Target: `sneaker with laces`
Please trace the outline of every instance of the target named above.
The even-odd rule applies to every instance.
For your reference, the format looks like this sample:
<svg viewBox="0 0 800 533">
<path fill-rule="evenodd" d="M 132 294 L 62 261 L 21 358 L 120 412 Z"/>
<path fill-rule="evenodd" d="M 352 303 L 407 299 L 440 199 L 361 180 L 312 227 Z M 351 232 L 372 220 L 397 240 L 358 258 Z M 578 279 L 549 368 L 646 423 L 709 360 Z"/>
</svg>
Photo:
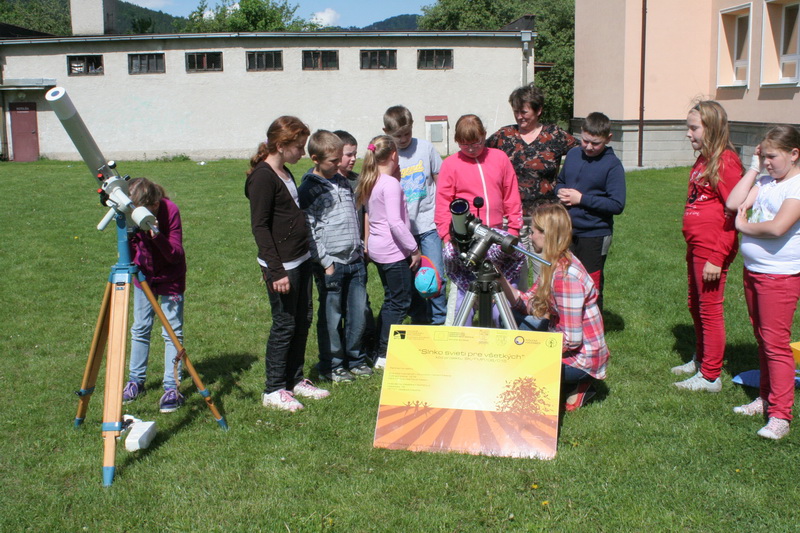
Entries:
<svg viewBox="0 0 800 533">
<path fill-rule="evenodd" d="M 341 367 L 335 369 L 329 373 L 325 374 L 320 374 L 320 379 L 336 383 L 349 383 L 355 381 L 355 376 L 351 372 Z"/>
<path fill-rule="evenodd" d="M 167 389 L 160 399 L 160 413 L 170 413 L 175 411 L 183 405 L 184 401 L 184 396 L 175 389 Z"/>
<path fill-rule="evenodd" d="M 739 406 L 734 407 L 733 410 L 734 413 L 740 414 L 748 416 L 763 415 L 765 412 L 765 403 L 761 397 L 758 397 L 750 403 Z"/>
<path fill-rule="evenodd" d="M 386 357 L 378 357 L 375 361 L 373 365 L 374 370 L 375 369 L 385 369 L 386 365 Z"/>
<path fill-rule="evenodd" d="M 138 383 L 134 381 L 129 381 L 125 386 L 123 390 L 123 403 L 125 404 L 129 403 L 133 401 L 139 397 L 145 395 L 144 383 Z"/>
<path fill-rule="evenodd" d="M 327 397 L 331 394 L 329 391 L 316 387 L 309 379 L 303 379 L 294 386 L 293 391 L 294 396 L 296 396 L 314 399 L 322 399 Z"/>
<path fill-rule="evenodd" d="M 674 383 L 675 386 L 682 389 L 694 391 L 719 392 L 721 391 L 721 379 L 718 378 L 713 381 L 709 381 L 703 376 L 701 372 L 697 372 L 695 375 L 685 380 Z"/>
<path fill-rule="evenodd" d="M 671 372 L 676 375 L 693 374 L 697 373 L 700 370 L 697 364 L 696 360 L 693 355 L 693 358 L 688 362 L 684 364 L 676 366 L 671 368 Z"/>
<path fill-rule="evenodd" d="M 349 369 L 349 372 L 353 375 L 358 378 L 369 378 L 373 374 L 373 370 L 366 364 L 361 364 Z"/>
<path fill-rule="evenodd" d="M 262 404 L 266 407 L 272 407 L 292 412 L 300 410 L 304 408 L 302 404 L 297 400 L 295 398 L 293 393 L 285 389 L 280 389 L 270 393 L 262 393 Z"/>
<path fill-rule="evenodd" d="M 757 434 L 762 437 L 775 440 L 778 440 L 784 437 L 789 433 L 790 427 L 789 421 L 775 417 L 770 417 L 767 424 L 758 431 Z"/>
</svg>

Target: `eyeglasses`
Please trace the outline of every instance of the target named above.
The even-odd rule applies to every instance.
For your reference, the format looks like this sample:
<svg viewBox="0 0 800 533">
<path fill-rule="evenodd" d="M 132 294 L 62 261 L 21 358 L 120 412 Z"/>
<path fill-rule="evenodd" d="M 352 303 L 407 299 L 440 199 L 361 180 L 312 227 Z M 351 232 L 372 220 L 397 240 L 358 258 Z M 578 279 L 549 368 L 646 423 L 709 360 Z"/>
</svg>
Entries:
<svg viewBox="0 0 800 533">
<path fill-rule="evenodd" d="M 458 143 L 459 148 L 464 149 L 477 149 L 483 147 L 485 143 L 485 141 L 480 141 L 478 142 L 471 143 L 467 144 L 463 143 Z"/>
</svg>

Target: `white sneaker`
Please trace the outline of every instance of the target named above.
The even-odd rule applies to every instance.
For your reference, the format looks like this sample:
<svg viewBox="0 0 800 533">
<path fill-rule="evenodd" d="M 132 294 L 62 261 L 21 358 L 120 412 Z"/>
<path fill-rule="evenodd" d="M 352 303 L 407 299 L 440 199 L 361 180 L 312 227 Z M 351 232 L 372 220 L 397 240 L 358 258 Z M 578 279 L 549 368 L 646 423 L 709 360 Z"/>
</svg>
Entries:
<svg viewBox="0 0 800 533">
<path fill-rule="evenodd" d="M 770 417 L 767 424 L 757 432 L 758 435 L 765 438 L 776 440 L 783 438 L 789 433 L 790 428 L 789 421 L 774 417 Z"/>
<path fill-rule="evenodd" d="M 734 407 L 733 410 L 734 413 L 740 414 L 748 416 L 763 415 L 765 411 L 765 401 L 760 397 L 758 397 L 750 403 L 739 406 Z"/>
<path fill-rule="evenodd" d="M 686 380 L 674 383 L 675 386 L 686 390 L 696 391 L 717 392 L 721 392 L 721 379 L 719 378 L 713 381 L 709 381 L 703 377 L 702 372 L 698 372 L 694 375 Z"/>
<path fill-rule="evenodd" d="M 322 399 L 327 397 L 330 395 L 330 391 L 316 387 L 309 379 L 304 379 L 296 384 L 293 390 L 293 394 L 296 396 L 314 399 Z"/>
<path fill-rule="evenodd" d="M 373 367 L 375 369 L 385 369 L 386 363 L 386 357 L 380 357 L 375 360 Z"/>
<path fill-rule="evenodd" d="M 271 407 L 289 411 L 292 412 L 303 409 L 303 405 L 295 399 L 293 393 L 285 389 L 280 389 L 269 394 L 265 393 L 262 394 L 262 402 L 265 407 Z"/>
<path fill-rule="evenodd" d="M 691 374 L 696 374 L 699 370 L 697 363 L 694 357 L 690 361 L 682 365 L 679 365 L 671 368 L 671 372 L 676 375 Z"/>
</svg>

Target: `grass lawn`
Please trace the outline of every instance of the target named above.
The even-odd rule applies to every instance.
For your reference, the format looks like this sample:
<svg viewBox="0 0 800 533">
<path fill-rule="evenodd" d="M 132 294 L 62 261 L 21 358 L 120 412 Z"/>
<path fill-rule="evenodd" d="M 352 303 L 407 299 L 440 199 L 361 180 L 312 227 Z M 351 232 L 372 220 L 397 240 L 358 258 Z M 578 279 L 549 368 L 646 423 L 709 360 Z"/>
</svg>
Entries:
<svg viewBox="0 0 800 533">
<path fill-rule="evenodd" d="M 333 387 L 333 395 L 295 414 L 265 410 L 259 402 L 264 380 L 264 350 L 271 312 L 260 276 L 243 187 L 246 161 L 120 162 L 119 169 L 133 176 L 147 175 L 162 184 L 182 211 L 188 268 L 185 338 L 187 351 L 231 428 L 222 432 L 188 378 L 184 383 L 188 405 L 171 415 L 158 413 L 164 344 L 155 335 L 145 397 L 126 407 L 126 412 L 158 423 L 159 433 L 149 449 L 129 454 L 119 443 L 113 487 L 101 486 L 103 369 L 83 428 L 72 429 L 79 388 L 109 268 L 117 260 L 114 231 L 94 229 L 106 210 L 98 206 L 94 184 L 83 162 L 0 163 L 0 281 L 2 360 L 0 367 L 0 531 L 469 531 L 796 531 L 800 522 L 799 487 L 800 429 L 776 443 L 755 436 L 763 421 L 734 414 L 730 408 L 754 399 L 757 391 L 730 384 L 732 375 L 757 367 L 755 344 L 744 303 L 740 259 L 732 266 L 727 293 L 728 346 L 721 394 L 678 391 L 668 368 L 688 360 L 693 350 L 693 330 L 686 304 L 685 248 L 680 230 L 688 169 L 631 172 L 628 176 L 628 207 L 618 221 L 606 275 L 606 328 L 612 357 L 604 390 L 591 405 L 563 417 L 557 459 L 545 461 L 372 449 L 381 377 Z M 383 296 L 377 274 L 371 266 L 370 291 L 375 311 Z M 307 348 L 307 368 L 316 361 L 316 336 L 313 326 Z M 309 164 L 306 159 L 293 169 L 297 178 Z"/>
</svg>

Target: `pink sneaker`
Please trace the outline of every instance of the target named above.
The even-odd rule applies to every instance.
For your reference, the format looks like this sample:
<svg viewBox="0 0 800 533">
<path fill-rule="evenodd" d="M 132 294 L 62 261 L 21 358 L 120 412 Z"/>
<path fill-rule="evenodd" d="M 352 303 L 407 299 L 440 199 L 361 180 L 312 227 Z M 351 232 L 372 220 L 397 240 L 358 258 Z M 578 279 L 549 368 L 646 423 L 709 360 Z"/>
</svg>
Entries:
<svg viewBox="0 0 800 533">
<path fill-rule="evenodd" d="M 330 395 L 330 391 L 316 387 L 309 379 L 304 379 L 296 384 L 293 389 L 293 392 L 295 396 L 314 399 L 322 399 L 327 397 Z"/>
<path fill-rule="evenodd" d="M 739 406 L 733 408 L 734 413 L 740 414 L 748 416 L 763 415 L 765 412 L 765 404 L 764 400 L 760 396 L 750 403 Z"/>
<path fill-rule="evenodd" d="M 767 424 L 756 433 L 760 436 L 769 439 L 778 440 L 784 437 L 789 433 L 790 427 L 789 421 L 775 417 L 770 417 Z"/>
<path fill-rule="evenodd" d="M 292 412 L 303 409 L 303 405 L 295 399 L 293 393 L 285 389 L 280 389 L 271 393 L 263 393 L 262 398 L 262 402 L 265 407 L 272 407 Z"/>
</svg>

